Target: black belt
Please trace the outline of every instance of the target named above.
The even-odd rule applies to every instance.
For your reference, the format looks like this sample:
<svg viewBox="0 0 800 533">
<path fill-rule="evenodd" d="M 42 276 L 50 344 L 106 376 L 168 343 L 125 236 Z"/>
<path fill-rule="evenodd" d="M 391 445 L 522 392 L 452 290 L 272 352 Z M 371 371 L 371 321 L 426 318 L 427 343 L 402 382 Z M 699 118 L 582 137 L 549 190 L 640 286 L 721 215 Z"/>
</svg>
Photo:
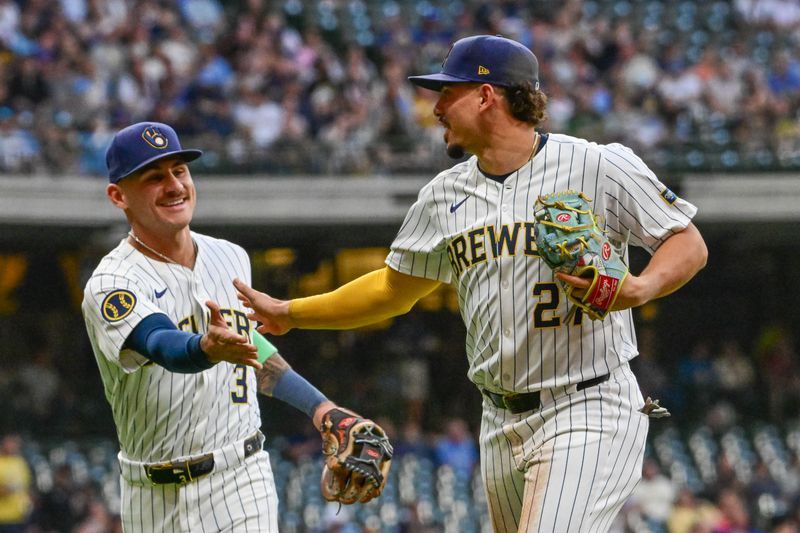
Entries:
<svg viewBox="0 0 800 533">
<path fill-rule="evenodd" d="M 210 453 L 193 460 L 174 463 L 165 463 L 145 465 L 144 469 L 147 477 L 155 485 L 167 484 L 174 484 L 183 485 L 199 477 L 212 473 L 214 466 L 214 455 Z M 261 435 L 257 433 L 244 441 L 244 458 L 249 457 L 261 449 L 260 442 Z"/>
<path fill-rule="evenodd" d="M 541 404 L 540 399 L 540 391 L 536 391 L 527 393 L 512 393 L 504 395 L 496 393 L 483 389 L 482 392 L 496 407 L 509 410 L 513 414 L 517 414 L 533 410 L 539 409 Z M 598 385 L 609 379 L 609 373 L 580 383 L 576 387 L 577 391 Z"/>
</svg>

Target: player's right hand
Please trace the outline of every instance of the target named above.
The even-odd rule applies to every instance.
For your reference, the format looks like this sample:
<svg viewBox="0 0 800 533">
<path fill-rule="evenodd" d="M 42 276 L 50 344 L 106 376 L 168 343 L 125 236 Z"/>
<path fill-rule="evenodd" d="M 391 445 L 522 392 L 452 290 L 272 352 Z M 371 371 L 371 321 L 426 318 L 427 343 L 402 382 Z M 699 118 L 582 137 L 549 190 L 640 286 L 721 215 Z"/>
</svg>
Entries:
<svg viewBox="0 0 800 533">
<path fill-rule="evenodd" d="M 262 323 L 256 330 L 263 334 L 282 335 L 291 330 L 294 326 L 289 315 L 289 301 L 281 300 L 272 297 L 265 293 L 255 290 L 237 278 L 232 281 L 238 292 L 238 298 L 244 305 L 253 311 L 247 315 L 250 320 Z"/>
<path fill-rule="evenodd" d="M 258 361 L 257 347 L 249 342 L 246 336 L 238 334 L 231 330 L 221 314 L 219 305 L 212 301 L 207 301 L 206 305 L 210 311 L 210 318 L 208 330 L 201 339 L 200 344 L 201 348 L 210 362 L 215 363 L 226 361 L 233 364 L 243 364 L 260 370 L 263 366 Z"/>
</svg>

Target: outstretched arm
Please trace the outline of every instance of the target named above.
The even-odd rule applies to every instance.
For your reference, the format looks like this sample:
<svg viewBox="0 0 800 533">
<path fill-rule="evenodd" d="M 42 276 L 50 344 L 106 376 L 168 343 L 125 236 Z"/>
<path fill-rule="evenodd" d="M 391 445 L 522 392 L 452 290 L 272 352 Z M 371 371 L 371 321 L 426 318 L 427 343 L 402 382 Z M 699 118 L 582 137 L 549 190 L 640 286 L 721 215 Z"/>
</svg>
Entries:
<svg viewBox="0 0 800 533">
<path fill-rule="evenodd" d="M 283 334 L 294 328 L 313 329 L 350 329 L 370 324 L 408 312 L 419 299 L 430 293 L 440 285 L 439 281 L 407 275 L 386 267 L 362 276 L 331 292 L 289 301 L 276 299 L 264 293 L 255 290 L 239 280 L 233 280 L 241 301 L 254 311 L 248 317 L 263 324 L 258 328 L 262 333 Z"/>
<path fill-rule="evenodd" d="M 257 347 L 248 342 L 248 338 L 231 331 L 221 314 L 219 306 L 214 301 L 208 301 L 207 305 L 211 313 L 208 331 L 204 334 L 197 334 L 181 331 L 167 315 L 160 313 L 154 313 L 143 319 L 131 332 L 125 343 L 125 348 L 130 348 L 170 371 L 181 373 L 195 373 L 204 371 L 220 361 L 227 361 L 234 364 L 243 364 L 257 368 L 262 367 L 257 360 Z"/>
<path fill-rule="evenodd" d="M 315 427 L 319 429 L 324 414 L 331 409 L 336 407 L 335 403 L 329 400 L 315 387 L 292 369 L 279 353 L 275 353 L 264 362 L 261 369 L 256 371 L 257 380 L 259 393 L 279 399 L 306 413 L 312 420 Z"/>
<path fill-rule="evenodd" d="M 677 290 L 685 284 L 706 265 L 708 254 L 707 247 L 698 229 L 691 222 L 685 229 L 669 237 L 656 251 L 643 271 L 637 276 L 629 274 L 612 309 L 617 310 L 640 306 L 650 301 L 667 295 Z M 558 278 L 580 289 L 589 287 L 590 282 L 583 278 L 557 272 Z"/>
</svg>

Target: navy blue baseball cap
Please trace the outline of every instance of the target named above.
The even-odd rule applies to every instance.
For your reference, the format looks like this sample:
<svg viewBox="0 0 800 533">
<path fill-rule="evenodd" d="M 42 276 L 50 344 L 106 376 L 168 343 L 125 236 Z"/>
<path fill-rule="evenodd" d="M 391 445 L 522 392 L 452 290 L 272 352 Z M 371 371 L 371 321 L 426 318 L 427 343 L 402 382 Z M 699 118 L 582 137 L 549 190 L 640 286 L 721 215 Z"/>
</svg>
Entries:
<svg viewBox="0 0 800 533">
<path fill-rule="evenodd" d="M 498 36 L 480 35 L 460 39 L 453 44 L 443 63 L 440 73 L 409 77 L 410 82 L 427 89 L 439 91 L 445 83 L 487 83 L 504 87 L 530 82 L 536 90 L 539 86 L 538 76 L 539 70 L 537 58 L 527 47 L 513 40 Z"/>
<path fill-rule="evenodd" d="M 177 135 L 173 128 L 166 124 L 155 122 L 141 122 L 127 127 L 119 131 L 114 137 L 106 153 L 106 161 L 109 183 L 116 183 L 151 163 L 166 157 L 179 157 L 186 162 L 192 161 L 202 156 L 202 151 L 194 149 L 182 149 Z"/>
</svg>

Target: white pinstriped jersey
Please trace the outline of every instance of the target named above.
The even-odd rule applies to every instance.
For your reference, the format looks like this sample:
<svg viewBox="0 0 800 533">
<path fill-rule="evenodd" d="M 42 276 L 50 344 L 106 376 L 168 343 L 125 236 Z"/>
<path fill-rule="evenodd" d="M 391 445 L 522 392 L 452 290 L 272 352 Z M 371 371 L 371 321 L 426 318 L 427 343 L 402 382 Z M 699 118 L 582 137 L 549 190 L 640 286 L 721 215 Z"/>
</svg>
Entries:
<svg viewBox="0 0 800 533">
<path fill-rule="evenodd" d="M 236 276 L 250 284 L 250 262 L 247 253 L 238 245 L 192 232 L 192 236 L 197 245 L 197 257 L 194 269 L 151 259 L 134 248 L 125 240 L 103 258 L 86 285 L 82 307 L 89 335 L 116 424 L 122 455 L 129 460 L 151 463 L 202 454 L 253 435 L 261 425 L 254 371 L 245 366 L 221 362 L 203 372 L 186 374 L 170 372 L 130 349 L 123 349 L 123 344 L 135 326 L 144 318 L 154 313 L 165 313 L 182 331 L 206 332 L 209 313 L 204 303 L 209 299 L 218 303 L 227 322 L 237 332 L 249 335 L 249 322 L 231 282 Z"/>
<path fill-rule="evenodd" d="M 637 355 L 631 310 L 613 312 L 603 321 L 592 321 L 579 313 L 567 321 L 570 305 L 554 279 L 552 271 L 537 255 L 534 233 L 534 205 L 539 195 L 570 189 L 582 190 L 593 199 L 592 208 L 627 262 L 627 244 L 639 245 L 652 254 L 667 237 L 687 227 L 697 208 L 673 194 L 631 150 L 619 144 L 601 145 L 562 134 L 550 134 L 545 146 L 530 161 L 501 182 L 486 178 L 478 168 L 476 156 L 439 174 L 421 190 L 392 245 L 385 263 L 399 272 L 453 284 L 457 290 L 462 317 L 467 328 L 466 349 L 470 366 L 468 376 L 477 386 L 498 392 L 508 391 L 525 392 L 577 383 L 608 373 Z"/>
</svg>

